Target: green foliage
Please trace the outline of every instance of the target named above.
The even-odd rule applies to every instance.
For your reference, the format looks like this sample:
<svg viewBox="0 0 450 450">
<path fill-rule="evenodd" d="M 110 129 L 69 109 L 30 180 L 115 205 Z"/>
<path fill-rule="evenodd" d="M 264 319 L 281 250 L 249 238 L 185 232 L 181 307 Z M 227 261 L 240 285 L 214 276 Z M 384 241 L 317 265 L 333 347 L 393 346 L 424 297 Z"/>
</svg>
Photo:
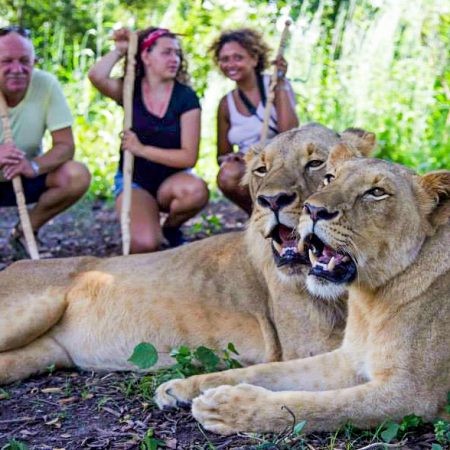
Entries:
<svg viewBox="0 0 450 450">
<path fill-rule="evenodd" d="M 161 384 L 166 381 L 177 378 L 185 378 L 194 375 L 213 372 L 225 369 L 240 368 L 241 364 L 233 356 L 239 354 L 233 344 L 229 343 L 226 348 L 220 351 L 216 351 L 203 346 L 192 349 L 186 346 L 182 346 L 175 348 L 170 352 L 170 356 L 175 360 L 174 364 L 166 368 L 160 369 L 149 375 L 141 378 L 137 381 L 136 378 L 132 378 L 122 385 L 122 390 L 124 394 L 130 396 L 136 394 L 142 395 L 146 399 L 151 400 L 155 389 Z M 135 348 L 132 355 L 128 360 L 142 369 L 148 369 L 155 365 L 158 357 L 156 349 L 152 344 L 144 343 L 140 343 Z"/>
<path fill-rule="evenodd" d="M 203 233 L 208 236 L 218 233 L 223 227 L 221 219 L 216 215 L 212 214 L 208 215 L 203 213 L 200 216 L 200 221 L 193 223 L 188 232 L 193 235 Z"/>
<path fill-rule="evenodd" d="M 384 441 L 388 443 L 395 439 L 395 438 L 400 439 L 408 432 L 422 425 L 423 421 L 421 417 L 411 414 L 413 415 L 408 415 L 403 418 L 400 424 L 390 421 L 385 424 L 384 431 L 381 432 L 381 436 Z"/>
<path fill-rule="evenodd" d="M 17 440 L 13 439 L 11 440 L 9 440 L 7 444 L 6 444 L 0 449 L 3 450 L 28 450 L 29 448 L 26 444 Z"/>
<path fill-rule="evenodd" d="M 179 377 L 183 378 L 203 373 L 209 373 L 217 371 L 223 368 L 237 368 L 241 367 L 240 363 L 230 355 L 234 354 L 239 355 L 232 343 L 229 343 L 226 349 L 221 351 L 221 355 L 206 347 L 201 346 L 193 350 L 186 346 L 181 346 L 173 350 L 170 354 L 177 362 L 170 368 L 174 376 L 171 378 Z"/>
<path fill-rule="evenodd" d="M 435 437 L 438 443 L 445 445 L 446 444 L 450 444 L 450 424 L 449 422 L 442 419 L 439 419 L 434 422 L 434 431 Z"/>
<path fill-rule="evenodd" d="M 156 364 L 158 359 L 158 354 L 156 348 L 152 344 L 143 342 L 137 345 L 134 349 L 133 353 L 128 361 L 132 363 L 141 369 L 148 369 Z"/>
<path fill-rule="evenodd" d="M 2 388 L 0 388 L 0 400 L 6 400 L 10 398 L 11 396 L 11 394 L 6 390 Z"/>
<path fill-rule="evenodd" d="M 166 447 L 165 442 L 161 440 L 154 437 L 154 432 L 152 428 L 149 428 L 145 434 L 139 448 L 141 450 L 157 450 L 157 449 L 162 447 Z"/>
<path fill-rule="evenodd" d="M 222 29 L 245 26 L 263 30 L 265 38 L 275 51 L 284 20 L 289 12 L 293 21 L 290 42 L 286 51 L 290 77 L 297 96 L 297 109 L 301 122 L 317 121 L 340 130 L 350 126 L 357 126 L 376 132 L 379 142 L 377 156 L 390 159 L 423 171 L 450 167 L 449 137 L 450 97 L 450 68 L 448 56 L 450 25 L 446 0 L 399 0 L 392 2 L 365 0 L 270 0 L 217 0 L 213 1 L 193 0 L 153 1 L 150 12 L 146 0 L 73 0 L 69 2 L 42 0 L 14 0 L 0 6 L 0 25 L 10 22 L 19 23 L 32 29 L 40 67 L 56 74 L 61 80 L 75 116 L 74 127 L 78 158 L 87 164 L 93 175 L 90 195 L 110 198 L 112 181 L 119 157 L 119 133 L 122 128 L 122 109 L 103 97 L 90 86 L 85 74 L 93 62 L 112 46 L 109 36 L 113 28 L 124 25 L 139 28 L 154 24 L 166 26 L 182 34 L 182 42 L 189 64 L 193 86 L 202 98 L 203 123 L 200 157 L 195 170 L 214 190 L 217 171 L 216 154 L 216 111 L 219 99 L 234 85 L 218 73 L 207 48 Z"/>
<path fill-rule="evenodd" d="M 400 427 L 398 423 L 392 422 L 390 422 L 386 424 L 384 431 L 381 432 L 381 436 L 384 442 L 388 443 L 390 442 L 397 437 Z"/>
</svg>

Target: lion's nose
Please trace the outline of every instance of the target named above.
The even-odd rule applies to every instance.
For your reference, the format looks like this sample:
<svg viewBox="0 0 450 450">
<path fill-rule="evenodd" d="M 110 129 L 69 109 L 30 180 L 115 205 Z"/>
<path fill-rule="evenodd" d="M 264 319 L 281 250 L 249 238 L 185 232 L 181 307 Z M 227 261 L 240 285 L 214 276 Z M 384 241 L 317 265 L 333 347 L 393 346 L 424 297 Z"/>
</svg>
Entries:
<svg viewBox="0 0 450 450">
<path fill-rule="evenodd" d="M 304 206 L 304 210 L 311 218 L 314 222 L 320 220 L 330 220 L 337 216 L 338 212 L 337 211 L 333 212 L 328 211 L 325 207 L 315 206 L 309 203 L 305 203 Z"/>
<path fill-rule="evenodd" d="M 260 195 L 257 197 L 257 201 L 260 206 L 271 209 L 274 213 L 289 205 L 293 203 L 296 198 L 296 193 L 289 194 L 287 193 L 280 193 L 273 196 L 264 195 Z"/>
</svg>

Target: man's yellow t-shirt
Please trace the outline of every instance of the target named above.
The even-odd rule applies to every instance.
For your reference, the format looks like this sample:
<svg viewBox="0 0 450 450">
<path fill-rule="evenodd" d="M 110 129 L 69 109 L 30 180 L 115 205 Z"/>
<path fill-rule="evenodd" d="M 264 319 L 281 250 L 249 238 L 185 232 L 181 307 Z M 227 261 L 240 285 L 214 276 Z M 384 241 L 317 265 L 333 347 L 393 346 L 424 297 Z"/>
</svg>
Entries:
<svg viewBox="0 0 450 450">
<path fill-rule="evenodd" d="M 15 146 L 26 153 L 27 158 L 31 159 L 42 153 L 42 140 L 46 130 L 53 131 L 71 126 L 73 122 L 73 118 L 64 95 L 61 87 L 56 77 L 44 71 L 35 68 L 32 73 L 31 81 L 24 98 L 19 104 L 12 108 L 9 108 L 9 115 Z M 0 120 L 0 143 L 4 143 L 3 126 Z M 0 181 L 5 181 L 1 174 L 0 175 Z"/>
</svg>

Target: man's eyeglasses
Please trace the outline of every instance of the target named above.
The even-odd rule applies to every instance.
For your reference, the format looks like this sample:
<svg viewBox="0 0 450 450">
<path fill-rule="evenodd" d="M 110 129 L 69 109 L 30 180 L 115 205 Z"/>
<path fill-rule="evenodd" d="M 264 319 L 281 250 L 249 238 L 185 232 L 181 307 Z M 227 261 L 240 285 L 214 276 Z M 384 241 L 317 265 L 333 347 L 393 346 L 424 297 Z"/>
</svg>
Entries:
<svg viewBox="0 0 450 450">
<path fill-rule="evenodd" d="M 4 36 L 12 32 L 14 32 L 20 35 L 21 36 L 29 39 L 31 37 L 31 33 L 30 30 L 16 25 L 11 25 L 4 27 L 0 27 L 0 37 Z"/>
</svg>

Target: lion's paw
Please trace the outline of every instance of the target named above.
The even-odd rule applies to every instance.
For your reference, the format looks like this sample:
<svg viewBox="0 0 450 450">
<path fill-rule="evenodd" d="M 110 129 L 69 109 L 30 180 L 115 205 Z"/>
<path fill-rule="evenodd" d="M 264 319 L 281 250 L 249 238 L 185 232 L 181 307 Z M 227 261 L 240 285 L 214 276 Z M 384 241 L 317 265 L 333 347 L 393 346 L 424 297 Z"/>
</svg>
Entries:
<svg viewBox="0 0 450 450">
<path fill-rule="evenodd" d="M 158 387 L 155 393 L 154 400 L 160 409 L 171 407 L 182 407 L 190 405 L 193 398 L 200 394 L 193 387 L 193 385 L 189 379 L 176 379 L 164 383 Z"/>
<path fill-rule="evenodd" d="M 192 406 L 192 415 L 208 430 L 220 434 L 226 435 L 235 433 L 241 431 L 257 431 L 260 425 L 258 416 L 264 408 L 265 401 L 272 392 L 263 388 L 247 384 L 240 384 L 236 386 L 221 386 L 208 390 L 202 395 L 194 399 Z"/>
</svg>

